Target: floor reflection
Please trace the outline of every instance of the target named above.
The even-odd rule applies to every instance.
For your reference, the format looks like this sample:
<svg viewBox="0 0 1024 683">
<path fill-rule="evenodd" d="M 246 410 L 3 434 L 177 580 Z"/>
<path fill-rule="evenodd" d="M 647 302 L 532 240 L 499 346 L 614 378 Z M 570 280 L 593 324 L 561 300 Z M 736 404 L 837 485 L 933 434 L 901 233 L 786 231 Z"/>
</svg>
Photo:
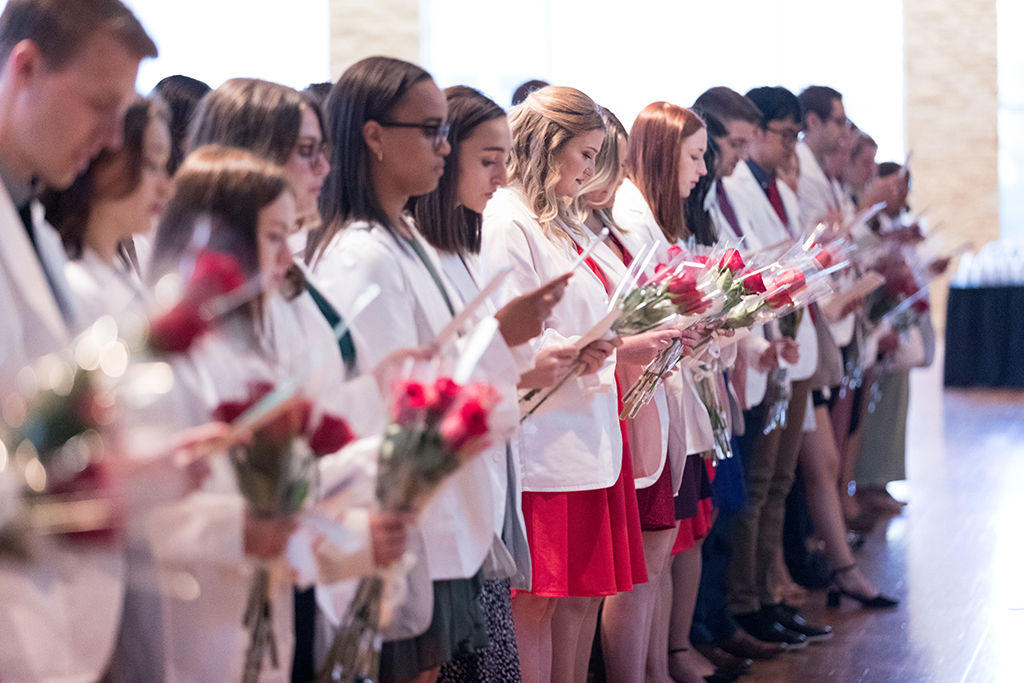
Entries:
<svg viewBox="0 0 1024 683">
<path fill-rule="evenodd" d="M 900 609 L 887 613 L 866 613 L 847 603 L 839 610 L 825 610 L 823 594 L 814 593 L 803 611 L 809 618 L 831 624 L 838 635 L 831 641 L 768 663 L 758 663 L 748 682 L 825 681 L 895 683 L 1015 683 L 1024 680 L 1021 661 L 1024 650 L 1024 393 L 974 390 L 942 391 L 940 356 L 932 368 L 913 372 L 908 447 L 908 481 L 892 485 L 893 495 L 910 502 L 903 514 L 876 530 L 858 554 L 858 562 L 883 591 L 902 599 Z"/>
</svg>

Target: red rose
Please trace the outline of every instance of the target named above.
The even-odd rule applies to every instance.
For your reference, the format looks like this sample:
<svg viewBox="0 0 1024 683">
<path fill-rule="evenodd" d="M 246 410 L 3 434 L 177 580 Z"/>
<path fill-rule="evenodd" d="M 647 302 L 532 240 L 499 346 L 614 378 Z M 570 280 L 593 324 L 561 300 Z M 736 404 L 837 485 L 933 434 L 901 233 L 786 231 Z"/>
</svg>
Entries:
<svg viewBox="0 0 1024 683">
<path fill-rule="evenodd" d="M 772 282 L 771 293 L 764 299 L 770 308 L 781 308 L 794 303 L 791 296 L 805 288 L 806 284 L 804 276 L 802 272 L 796 269 L 789 269 L 784 271 Z"/>
<path fill-rule="evenodd" d="M 920 313 L 926 313 L 930 310 L 930 306 L 928 302 L 923 299 L 919 299 L 912 304 L 913 309 Z"/>
<path fill-rule="evenodd" d="M 698 314 L 707 309 L 708 304 L 703 301 L 703 296 L 697 288 L 696 278 L 687 273 L 683 274 L 670 280 L 667 286 L 667 291 L 670 295 L 670 299 L 677 308 L 680 314 L 687 315 Z"/>
<path fill-rule="evenodd" d="M 830 267 L 833 261 L 832 254 L 826 249 L 822 248 L 813 258 L 819 267 L 824 270 Z"/>
<path fill-rule="evenodd" d="M 437 414 L 443 414 L 447 412 L 455 402 L 463 388 L 449 377 L 439 377 L 434 384 L 434 390 L 436 398 L 435 403 L 432 408 Z"/>
<path fill-rule="evenodd" d="M 682 248 L 676 245 L 672 245 L 674 246 L 669 247 L 667 252 L 669 260 L 673 259 L 683 252 Z"/>
<path fill-rule="evenodd" d="M 668 267 L 667 264 L 661 263 L 656 264 L 654 269 L 655 273 L 655 277 L 659 275 Z"/>
<path fill-rule="evenodd" d="M 450 452 L 458 452 L 473 438 L 485 435 L 488 430 L 488 411 L 478 400 L 467 400 L 444 419 L 440 427 L 440 434 L 446 450 Z"/>
<path fill-rule="evenodd" d="M 738 250 L 734 248 L 729 248 L 723 255 L 719 263 L 719 268 L 727 268 L 734 273 L 743 269 L 745 265 L 741 255 Z"/>
<path fill-rule="evenodd" d="M 436 394 L 433 387 L 414 380 L 398 380 L 393 391 L 392 412 L 396 424 L 403 425 L 415 419 L 422 413 L 436 404 Z"/>
<path fill-rule="evenodd" d="M 228 423 L 232 423 L 245 412 L 273 390 L 273 385 L 268 382 L 258 382 L 250 385 L 249 390 L 249 398 L 243 401 L 231 401 L 220 403 L 213 412 L 213 416 L 216 420 Z"/>
<path fill-rule="evenodd" d="M 693 261 L 701 264 L 705 264 L 705 265 L 709 263 L 709 258 L 706 256 L 692 256 Z"/>
<path fill-rule="evenodd" d="M 767 289 L 763 280 L 761 273 L 755 271 L 745 275 L 741 278 L 741 282 L 747 293 L 752 294 L 758 294 L 765 293 Z"/>
<path fill-rule="evenodd" d="M 328 414 L 324 414 L 318 427 L 309 439 L 309 446 L 318 457 L 337 452 L 349 443 L 355 440 L 356 436 L 345 419 Z"/>
<path fill-rule="evenodd" d="M 198 307 L 192 302 L 182 301 L 163 315 L 151 321 L 149 343 L 151 348 L 158 353 L 182 353 L 188 350 L 197 339 L 208 331 L 210 326 L 208 321 L 203 318 Z"/>
<path fill-rule="evenodd" d="M 246 278 L 236 259 L 231 255 L 219 252 L 203 250 L 199 255 L 196 261 L 192 278 L 186 290 L 186 298 L 191 290 L 199 294 L 205 299 L 225 294 L 243 285 Z"/>
</svg>

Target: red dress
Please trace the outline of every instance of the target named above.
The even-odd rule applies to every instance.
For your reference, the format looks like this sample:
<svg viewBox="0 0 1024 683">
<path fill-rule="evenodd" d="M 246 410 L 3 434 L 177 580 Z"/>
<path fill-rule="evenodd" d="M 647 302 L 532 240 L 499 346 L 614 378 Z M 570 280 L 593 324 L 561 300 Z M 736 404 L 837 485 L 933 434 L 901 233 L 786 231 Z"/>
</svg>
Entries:
<svg viewBox="0 0 1024 683">
<path fill-rule="evenodd" d="M 624 421 L 619 420 L 623 448 L 620 474 L 615 484 L 608 488 L 583 491 L 557 492 L 523 492 L 522 505 L 531 555 L 532 573 L 532 594 L 544 597 L 600 597 L 631 590 L 634 584 L 648 581 L 630 449 Z M 608 282 L 597 263 L 588 258 L 586 262 L 609 291 Z M 619 412 L 623 409 L 621 388 L 616 377 Z"/>
</svg>

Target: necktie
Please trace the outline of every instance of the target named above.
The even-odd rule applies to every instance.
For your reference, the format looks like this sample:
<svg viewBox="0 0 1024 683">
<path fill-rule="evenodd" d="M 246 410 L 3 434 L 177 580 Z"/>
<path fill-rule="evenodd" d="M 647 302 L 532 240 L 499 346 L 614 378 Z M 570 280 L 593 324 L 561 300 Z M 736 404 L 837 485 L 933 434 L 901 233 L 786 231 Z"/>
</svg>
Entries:
<svg viewBox="0 0 1024 683">
<path fill-rule="evenodd" d="M 776 179 L 768 182 L 767 196 L 770 203 L 782 222 L 784 226 L 789 227 L 789 222 L 785 207 L 782 202 Z"/>
<path fill-rule="evenodd" d="M 740 228 L 738 218 L 725 190 L 722 180 L 718 179 L 716 182 L 716 194 L 720 208 L 724 216 L 737 237 L 742 238 L 743 234 Z"/>
</svg>

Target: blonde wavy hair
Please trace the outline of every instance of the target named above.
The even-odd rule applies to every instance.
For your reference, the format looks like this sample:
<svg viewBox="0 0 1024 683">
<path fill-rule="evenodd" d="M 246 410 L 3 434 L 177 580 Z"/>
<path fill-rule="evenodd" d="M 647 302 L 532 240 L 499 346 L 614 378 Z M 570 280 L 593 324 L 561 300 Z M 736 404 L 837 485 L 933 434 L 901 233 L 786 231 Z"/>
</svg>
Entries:
<svg viewBox="0 0 1024 683">
<path fill-rule="evenodd" d="M 531 93 L 524 102 L 511 110 L 509 117 L 513 138 L 513 144 L 508 172 L 511 185 L 524 193 L 543 231 L 548 238 L 572 239 L 558 222 L 562 222 L 566 228 L 582 233 L 583 227 L 576 213 L 565 199 L 557 197 L 554 189 L 561 177 L 557 157 L 562 148 L 576 136 L 595 130 L 604 130 L 605 126 L 599 108 L 592 99 L 580 91 L 570 87 L 549 86 Z"/>
<path fill-rule="evenodd" d="M 602 189 L 608 184 L 625 176 L 620 161 L 620 150 L 623 142 L 628 142 L 628 134 L 623 124 L 607 107 L 599 107 L 605 126 L 606 134 L 600 150 L 595 160 L 595 171 L 593 176 L 584 183 L 573 203 L 573 208 L 580 223 L 584 222 L 594 208 L 587 199 L 586 195 Z M 610 209 L 596 209 L 603 221 L 621 231 L 621 227 L 615 223 Z"/>
</svg>

